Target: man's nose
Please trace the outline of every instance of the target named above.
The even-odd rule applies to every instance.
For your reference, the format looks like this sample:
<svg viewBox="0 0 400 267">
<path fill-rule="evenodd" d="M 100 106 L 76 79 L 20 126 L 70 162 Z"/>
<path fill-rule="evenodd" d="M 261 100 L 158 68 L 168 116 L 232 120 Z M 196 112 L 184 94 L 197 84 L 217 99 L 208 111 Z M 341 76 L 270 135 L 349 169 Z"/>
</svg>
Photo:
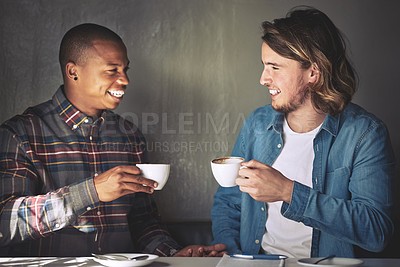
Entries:
<svg viewBox="0 0 400 267">
<path fill-rule="evenodd" d="M 272 84 L 272 78 L 268 75 L 266 71 L 264 70 L 261 75 L 260 80 L 260 84 L 264 86 L 268 86 L 268 85 Z"/>
<path fill-rule="evenodd" d="M 121 85 L 128 85 L 129 83 L 129 79 L 127 74 L 126 73 L 122 73 L 121 75 L 120 73 L 119 79 L 118 77 L 117 83 Z"/>
</svg>

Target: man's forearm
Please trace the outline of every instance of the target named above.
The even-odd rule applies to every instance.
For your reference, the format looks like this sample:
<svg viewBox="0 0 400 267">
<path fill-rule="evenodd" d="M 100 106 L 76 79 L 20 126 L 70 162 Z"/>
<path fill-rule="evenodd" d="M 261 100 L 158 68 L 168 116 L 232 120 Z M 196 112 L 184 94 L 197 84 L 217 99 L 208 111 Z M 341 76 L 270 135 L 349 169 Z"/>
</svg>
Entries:
<svg viewBox="0 0 400 267">
<path fill-rule="evenodd" d="M 74 222 L 81 212 L 95 208 L 96 202 L 90 203 L 88 194 L 86 188 L 91 179 L 87 179 L 73 185 L 71 187 L 67 186 L 48 193 L 44 195 L 17 197 L 8 200 L 0 214 L 0 231 L 3 235 L 0 239 L 0 246 L 6 246 L 12 244 L 16 244 L 25 240 L 42 238 L 47 236 L 58 230 L 62 229 Z M 81 197 L 77 198 L 75 192 L 81 192 Z M 97 201 L 97 196 L 94 196 L 94 201 Z"/>
</svg>

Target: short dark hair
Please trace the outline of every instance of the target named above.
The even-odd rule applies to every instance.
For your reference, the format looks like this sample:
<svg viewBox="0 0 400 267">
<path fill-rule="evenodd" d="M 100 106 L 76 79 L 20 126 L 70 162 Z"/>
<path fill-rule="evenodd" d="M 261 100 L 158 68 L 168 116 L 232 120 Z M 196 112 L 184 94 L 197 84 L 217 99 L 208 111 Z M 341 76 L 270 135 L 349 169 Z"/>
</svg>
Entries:
<svg viewBox="0 0 400 267">
<path fill-rule="evenodd" d="M 276 19 L 272 22 L 266 21 L 262 23 L 263 33 L 262 39 L 270 48 L 283 57 L 298 61 L 305 70 L 315 63 L 318 68 L 320 73 L 318 81 L 310 87 L 310 94 L 314 107 L 326 113 L 333 115 L 340 113 L 351 100 L 356 90 L 357 79 L 357 75 L 346 55 L 346 46 L 344 38 L 339 30 L 328 17 L 326 14 L 312 7 L 301 6 L 295 8 L 290 11 L 285 18 Z"/>
<path fill-rule="evenodd" d="M 65 75 L 65 67 L 68 62 L 73 62 L 77 64 L 84 64 L 86 61 L 86 53 L 87 49 L 92 47 L 93 41 L 98 40 L 105 40 L 110 41 L 123 42 L 120 36 L 111 30 L 103 26 L 91 23 L 85 23 L 76 26 L 67 31 L 62 40 L 60 45 L 59 56 L 59 60 L 63 75 Z"/>
</svg>

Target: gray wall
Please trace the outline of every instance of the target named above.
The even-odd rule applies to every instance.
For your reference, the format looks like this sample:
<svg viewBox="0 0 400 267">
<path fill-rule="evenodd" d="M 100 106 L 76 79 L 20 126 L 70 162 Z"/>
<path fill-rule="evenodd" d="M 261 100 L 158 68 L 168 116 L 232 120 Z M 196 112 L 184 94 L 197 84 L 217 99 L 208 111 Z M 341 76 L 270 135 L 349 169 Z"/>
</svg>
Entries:
<svg viewBox="0 0 400 267">
<path fill-rule="evenodd" d="M 348 38 L 350 45 L 350 55 L 359 73 L 361 83 L 354 101 L 380 117 L 389 127 L 396 156 L 400 159 L 400 145 L 398 111 L 400 90 L 397 80 L 399 75 L 398 64 L 399 22 L 398 1 L 358 0 L 271 1 L 259 0 L 152 0 L 111 1 L 99 0 L 76 1 L 42 0 L 31 1 L 0 0 L 0 121 L 22 112 L 28 107 L 49 100 L 62 81 L 58 60 L 58 47 L 63 34 L 71 27 L 84 22 L 92 22 L 104 25 L 118 32 L 126 42 L 131 63 L 130 77 L 131 83 L 122 103 L 117 112 L 138 123 L 148 138 L 151 162 L 168 162 L 172 164 L 170 179 L 164 190 L 155 193 L 164 220 L 208 220 L 217 184 L 212 177 L 208 161 L 214 157 L 230 154 L 243 119 L 255 108 L 270 103 L 266 90 L 259 83 L 259 77 L 262 67 L 260 61 L 260 25 L 262 21 L 284 16 L 291 7 L 301 4 L 312 5 L 327 13 Z"/>
</svg>

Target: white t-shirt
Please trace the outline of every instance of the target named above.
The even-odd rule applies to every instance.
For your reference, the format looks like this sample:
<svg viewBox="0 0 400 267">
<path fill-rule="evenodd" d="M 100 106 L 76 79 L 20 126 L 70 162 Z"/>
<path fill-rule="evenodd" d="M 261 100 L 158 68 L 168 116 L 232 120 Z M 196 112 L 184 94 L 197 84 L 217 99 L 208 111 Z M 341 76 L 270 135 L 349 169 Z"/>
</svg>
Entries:
<svg viewBox="0 0 400 267">
<path fill-rule="evenodd" d="M 280 214 L 282 204 L 282 200 L 278 202 L 267 203 L 268 215 L 266 223 L 266 228 L 262 242 L 262 247 L 265 253 L 270 254 L 282 254 L 291 257 L 295 257 L 299 258 L 310 257 L 312 233 L 312 228 L 304 225 L 304 224 L 287 219 Z M 283 128 L 283 133 L 284 145 L 280 154 L 272 166 L 279 171 L 286 177 L 308 186 L 312 188 L 312 171 L 314 156 L 313 145 L 313 141 L 321 126 L 309 132 L 305 133 L 297 133 L 292 131 L 288 125 L 285 118 Z"/>
</svg>

